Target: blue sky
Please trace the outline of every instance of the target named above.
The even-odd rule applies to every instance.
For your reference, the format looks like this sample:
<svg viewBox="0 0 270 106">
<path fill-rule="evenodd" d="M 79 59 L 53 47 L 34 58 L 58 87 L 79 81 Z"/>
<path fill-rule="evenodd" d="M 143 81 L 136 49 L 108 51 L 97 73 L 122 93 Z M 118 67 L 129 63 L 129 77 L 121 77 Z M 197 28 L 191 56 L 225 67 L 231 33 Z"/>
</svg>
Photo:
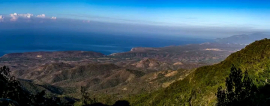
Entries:
<svg viewBox="0 0 270 106">
<path fill-rule="evenodd" d="M 259 30 L 270 30 L 270 0 L 185 0 L 187 1 L 179 0 L 11 0 L 0 0 L 0 14 L 8 14 L 16 12 L 21 13 L 45 14 L 48 16 L 54 16 L 64 18 L 69 18 L 89 20 L 93 20 L 110 22 L 125 23 L 134 23 L 155 25 L 168 26 L 193 27 L 206 27 L 239 28 Z"/>
</svg>

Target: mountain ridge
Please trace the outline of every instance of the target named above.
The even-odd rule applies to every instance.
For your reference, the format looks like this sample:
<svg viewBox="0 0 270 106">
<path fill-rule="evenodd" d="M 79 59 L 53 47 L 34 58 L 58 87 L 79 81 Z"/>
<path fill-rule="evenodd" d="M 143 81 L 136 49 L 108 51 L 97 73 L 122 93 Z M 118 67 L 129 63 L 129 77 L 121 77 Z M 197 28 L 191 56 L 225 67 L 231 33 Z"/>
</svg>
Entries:
<svg viewBox="0 0 270 106">
<path fill-rule="evenodd" d="M 246 34 L 234 35 L 229 37 L 223 38 L 219 38 L 215 39 L 215 42 L 218 43 L 225 43 L 234 44 L 247 45 L 257 40 L 260 40 L 266 38 L 270 38 L 270 33 L 258 33 L 260 32 L 256 33 Z"/>
<path fill-rule="evenodd" d="M 270 77 L 268 76 L 264 76 L 269 74 L 269 69 L 270 61 L 268 55 L 270 55 L 270 39 L 262 39 L 264 40 L 256 41 L 243 49 L 239 51 L 232 54 L 223 61 L 217 64 L 209 66 L 204 66 L 197 69 L 190 74 L 182 80 L 176 82 L 172 84 L 168 87 L 164 89 L 157 91 L 153 93 L 140 95 L 134 98 L 130 99 L 133 105 L 158 105 L 156 106 L 165 105 L 216 105 L 216 98 L 215 94 L 217 89 L 220 85 L 225 86 L 225 78 L 229 75 L 229 71 L 232 64 L 244 70 L 248 70 L 248 71 L 253 79 L 257 78 L 256 85 L 260 85 L 268 82 L 264 82 Z"/>
</svg>

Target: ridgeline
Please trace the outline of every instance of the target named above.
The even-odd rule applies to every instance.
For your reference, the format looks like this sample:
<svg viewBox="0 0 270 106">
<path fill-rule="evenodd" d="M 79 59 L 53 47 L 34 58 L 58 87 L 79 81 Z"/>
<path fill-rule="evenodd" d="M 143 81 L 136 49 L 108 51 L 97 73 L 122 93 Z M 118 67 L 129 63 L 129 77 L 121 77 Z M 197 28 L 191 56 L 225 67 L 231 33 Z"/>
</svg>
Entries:
<svg viewBox="0 0 270 106">
<path fill-rule="evenodd" d="M 131 104 L 137 106 L 146 105 L 144 106 L 151 105 L 159 106 L 170 105 L 215 105 L 217 102 L 216 93 L 219 86 L 225 86 L 225 81 L 229 74 L 232 64 L 244 71 L 247 70 L 250 76 L 255 82 L 254 82 L 257 87 L 263 86 L 267 84 L 270 77 L 270 61 L 269 57 L 270 53 L 270 39 L 262 39 L 264 40 L 257 41 L 247 46 L 243 49 L 237 52 L 232 54 L 223 61 L 217 64 L 209 66 L 204 66 L 197 69 L 182 80 L 176 82 L 172 84 L 168 87 L 149 94 L 144 94 L 131 98 L 130 99 Z"/>
</svg>

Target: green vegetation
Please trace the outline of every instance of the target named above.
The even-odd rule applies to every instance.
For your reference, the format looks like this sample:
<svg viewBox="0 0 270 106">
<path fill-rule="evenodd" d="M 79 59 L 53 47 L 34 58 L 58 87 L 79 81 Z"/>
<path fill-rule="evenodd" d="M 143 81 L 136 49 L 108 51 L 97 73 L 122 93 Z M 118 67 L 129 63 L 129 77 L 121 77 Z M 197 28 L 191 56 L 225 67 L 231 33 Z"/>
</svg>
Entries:
<svg viewBox="0 0 270 106">
<path fill-rule="evenodd" d="M 210 66 L 204 66 L 197 69 L 182 80 L 176 82 L 172 84 L 168 87 L 164 89 L 159 90 L 153 93 L 139 95 L 133 98 L 129 99 L 132 105 L 138 106 L 145 105 L 154 105 L 158 106 L 169 105 L 216 105 L 217 101 L 216 94 L 218 87 L 225 86 L 225 81 L 227 76 L 229 76 L 230 72 L 231 65 L 233 64 L 242 70 L 247 70 L 250 75 L 250 78 L 254 80 L 254 84 L 259 88 L 268 84 L 269 77 L 270 73 L 270 61 L 269 57 L 270 53 L 270 39 L 265 39 L 263 40 L 254 42 L 242 50 L 232 54 L 225 60 L 221 63 Z"/>
<path fill-rule="evenodd" d="M 255 96 L 258 92 L 257 88 L 253 83 L 253 81 L 249 78 L 248 73 L 246 70 L 243 79 L 242 77 L 242 73 L 241 69 L 237 69 L 233 66 L 231 69 L 231 73 L 230 73 L 229 77 L 226 78 L 226 89 L 222 91 L 222 87 L 220 87 L 218 88 L 217 97 L 217 101 L 218 101 L 217 105 L 220 106 L 234 106 L 241 105 L 241 104 L 246 106 L 251 105 L 257 105 L 253 102 L 255 101 Z"/>
<path fill-rule="evenodd" d="M 14 78 L 16 77 L 10 76 L 10 72 L 9 68 L 4 66 L 0 68 L 0 87 L 1 85 L 0 92 L 0 105 L 3 106 L 7 106 L 11 105 L 20 106 L 18 105 L 25 106 L 64 106 L 72 104 L 73 103 L 67 103 L 61 102 L 60 98 L 56 97 L 46 97 L 45 92 L 46 91 L 42 91 L 36 94 L 33 94 L 24 88 L 19 81 L 18 81 Z"/>
<path fill-rule="evenodd" d="M 47 84 L 42 85 L 34 84 L 32 81 L 28 80 L 18 79 L 18 80 L 22 86 L 28 90 L 30 92 L 34 94 L 38 94 L 36 93 L 43 91 L 44 89 L 47 93 L 47 94 L 51 95 L 55 94 L 59 95 L 63 94 L 64 91 L 65 90 L 59 87 L 54 86 Z"/>
<path fill-rule="evenodd" d="M 79 106 L 89 106 L 87 105 L 94 106 L 108 106 L 101 103 L 98 103 L 97 99 L 95 98 L 92 99 L 89 93 L 87 92 L 85 87 L 81 87 L 81 94 L 82 98 L 77 102 L 75 104 L 75 99 L 65 97 L 61 98 L 62 97 L 52 96 L 46 95 L 45 90 L 35 93 L 37 94 L 32 94 L 32 92 L 30 92 L 17 80 L 12 76 L 10 76 L 10 71 L 8 67 L 5 66 L 0 68 L 0 105 L 3 106 L 54 106 L 74 106 L 72 105 Z M 129 102 L 120 100 L 121 101 L 117 101 L 113 104 L 113 103 L 110 98 L 106 98 L 106 103 L 109 103 L 114 105 L 111 106 L 130 106 Z M 25 81 L 28 83 L 23 85 L 27 85 L 32 87 L 28 88 L 33 91 L 35 91 L 35 89 L 41 89 L 36 87 L 38 85 L 35 85 L 30 82 Z M 54 87 L 47 85 L 42 85 L 48 88 L 54 88 Z M 61 99 L 66 99 L 66 101 L 65 101 Z"/>
<path fill-rule="evenodd" d="M 247 106 L 268 106 L 270 105 L 270 101 L 269 99 L 270 95 L 270 91 L 269 89 L 270 85 L 269 84 L 262 86 L 258 88 L 254 84 L 252 79 L 250 78 L 249 77 L 248 73 L 246 70 L 244 75 L 243 77 L 241 69 L 237 69 L 233 66 L 231 69 L 231 73 L 230 74 L 226 79 L 226 89 L 222 89 L 222 87 L 220 87 L 218 88 L 217 97 L 217 101 L 218 101 L 217 105 L 220 106 L 238 106 L 242 105 Z"/>
</svg>

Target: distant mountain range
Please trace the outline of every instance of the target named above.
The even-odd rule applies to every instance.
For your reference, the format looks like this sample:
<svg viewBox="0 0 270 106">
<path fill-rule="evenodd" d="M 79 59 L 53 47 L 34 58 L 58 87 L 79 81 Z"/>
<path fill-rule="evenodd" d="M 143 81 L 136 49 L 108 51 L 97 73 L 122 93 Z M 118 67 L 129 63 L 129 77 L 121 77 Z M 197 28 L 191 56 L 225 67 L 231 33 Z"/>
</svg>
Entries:
<svg viewBox="0 0 270 106">
<path fill-rule="evenodd" d="M 225 38 L 219 38 L 215 40 L 215 42 L 220 43 L 235 44 L 247 45 L 257 40 L 260 40 L 266 38 L 270 38 L 270 33 L 251 33 L 253 34 L 248 34 L 236 35 Z"/>
</svg>

